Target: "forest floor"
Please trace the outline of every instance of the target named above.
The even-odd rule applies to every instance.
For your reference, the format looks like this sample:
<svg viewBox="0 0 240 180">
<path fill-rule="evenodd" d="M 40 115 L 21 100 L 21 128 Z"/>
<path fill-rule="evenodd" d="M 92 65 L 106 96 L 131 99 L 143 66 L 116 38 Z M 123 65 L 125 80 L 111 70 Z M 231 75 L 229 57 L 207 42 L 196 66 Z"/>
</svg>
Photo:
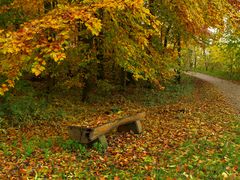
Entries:
<svg viewBox="0 0 240 180">
<path fill-rule="evenodd" d="M 229 81 L 214 77 L 205 74 L 194 72 L 188 72 L 187 74 L 198 78 L 208 82 L 212 84 L 218 88 L 228 99 L 231 104 L 240 112 L 240 84 L 237 84 Z"/>
<path fill-rule="evenodd" d="M 61 93 L 52 98 L 50 108 L 57 109 L 61 108 L 63 112 L 62 119 L 51 119 L 38 121 L 32 120 L 18 127 L 8 127 L 0 130 L 0 179 L 35 179 L 116 179 L 189 179 L 193 178 L 198 179 L 235 179 L 240 178 L 240 119 L 239 115 L 226 100 L 211 84 L 195 78 L 185 78 L 180 85 L 167 86 L 165 91 L 160 92 L 152 89 L 140 88 L 130 88 L 124 93 L 112 94 L 108 97 L 97 99 L 97 97 L 90 103 L 82 103 L 73 95 Z M 124 133 L 113 132 L 107 136 L 109 145 L 106 150 L 98 143 L 93 144 L 92 147 L 86 147 L 68 138 L 67 125 L 77 122 L 81 124 L 101 123 L 107 119 L 114 119 L 128 114 L 132 114 L 145 111 L 147 115 L 146 120 L 142 122 L 144 130 L 142 134 Z"/>
</svg>

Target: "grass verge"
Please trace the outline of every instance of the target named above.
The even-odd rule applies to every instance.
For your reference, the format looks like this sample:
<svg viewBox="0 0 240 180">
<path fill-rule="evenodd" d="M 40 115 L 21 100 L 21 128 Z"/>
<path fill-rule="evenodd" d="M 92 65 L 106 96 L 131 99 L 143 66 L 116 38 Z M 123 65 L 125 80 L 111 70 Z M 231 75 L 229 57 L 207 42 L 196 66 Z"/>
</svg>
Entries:
<svg viewBox="0 0 240 180">
<path fill-rule="evenodd" d="M 235 81 L 240 82 L 240 73 L 232 73 L 224 71 L 216 70 L 209 70 L 207 71 L 203 69 L 197 69 L 196 72 L 198 72 L 210 75 L 216 77 L 221 78 L 227 80 L 231 80 Z"/>
</svg>

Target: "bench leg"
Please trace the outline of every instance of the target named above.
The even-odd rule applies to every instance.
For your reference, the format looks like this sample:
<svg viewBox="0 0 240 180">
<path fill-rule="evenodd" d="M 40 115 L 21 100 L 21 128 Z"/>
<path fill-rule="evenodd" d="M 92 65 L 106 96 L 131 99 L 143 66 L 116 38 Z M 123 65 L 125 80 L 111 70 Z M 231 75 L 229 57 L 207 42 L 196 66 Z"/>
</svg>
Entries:
<svg viewBox="0 0 240 180">
<path fill-rule="evenodd" d="M 137 134 L 143 133 L 142 132 L 142 126 L 140 121 L 137 121 L 127 124 L 119 126 L 118 129 L 119 132 L 127 132 L 132 131 Z"/>
<path fill-rule="evenodd" d="M 98 140 L 104 149 L 106 149 L 108 147 L 108 143 L 105 135 L 101 135 L 103 136 L 99 136 L 97 140 Z"/>
</svg>

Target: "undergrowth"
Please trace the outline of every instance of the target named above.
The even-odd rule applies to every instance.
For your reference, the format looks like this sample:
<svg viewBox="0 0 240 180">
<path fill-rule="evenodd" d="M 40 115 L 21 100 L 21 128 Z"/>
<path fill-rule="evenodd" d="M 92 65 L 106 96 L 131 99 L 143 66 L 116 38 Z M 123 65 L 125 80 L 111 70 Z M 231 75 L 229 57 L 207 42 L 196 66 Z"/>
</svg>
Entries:
<svg viewBox="0 0 240 180">
<path fill-rule="evenodd" d="M 44 91 L 39 91 L 38 88 L 34 88 L 30 81 L 22 80 L 17 82 L 15 89 L 4 96 L 1 101 L 0 112 L 0 129 L 4 126 L 9 125 L 13 127 L 22 126 L 27 123 L 38 123 L 43 120 L 58 120 L 66 118 L 67 115 L 75 114 L 76 112 L 83 113 L 79 107 L 80 106 L 73 107 L 77 104 L 81 103 L 81 94 L 79 90 L 64 91 L 58 90 L 54 90 L 48 94 L 44 94 Z M 160 91 L 156 89 L 152 88 L 141 87 L 135 86 L 127 88 L 125 92 L 116 91 L 114 94 L 110 92 L 114 89 L 107 84 L 107 89 L 104 88 L 107 82 L 99 82 L 98 87 L 95 94 L 90 97 L 89 105 L 108 101 L 114 98 L 118 99 L 119 95 L 122 96 L 124 101 L 129 101 L 143 104 L 145 106 L 154 106 L 175 103 L 185 96 L 190 98 L 192 91 L 193 93 L 194 85 L 193 80 L 189 77 L 183 76 L 182 81 L 180 84 L 174 82 L 170 82 L 165 85 L 165 90 Z M 113 104 L 111 109 L 118 105 Z M 70 105 L 73 109 L 68 109 Z"/>
<path fill-rule="evenodd" d="M 172 104 L 177 102 L 184 97 L 188 97 L 190 100 L 194 89 L 194 83 L 192 78 L 185 76 L 183 76 L 181 82 L 182 83 L 170 82 L 166 84 L 165 85 L 165 89 L 160 91 L 156 89 L 152 89 L 144 88 L 135 89 L 136 92 L 135 92 L 131 94 L 127 94 L 126 96 L 129 100 L 142 103 L 145 106 L 154 106 L 161 105 Z"/>
<path fill-rule="evenodd" d="M 11 92 L 7 93 L 4 97 L 2 97 L 0 109 L 0 129 L 1 127 L 1 122 L 3 125 L 2 121 L 4 121 L 5 127 L 8 123 L 8 125 L 15 127 L 13 126 L 18 126 L 23 125 L 26 123 L 37 123 L 41 120 L 47 120 L 54 119 L 56 120 L 62 118 L 65 114 L 65 113 L 62 109 L 55 107 L 51 106 L 47 100 L 46 97 L 41 95 L 42 93 L 35 90 L 32 86 L 30 82 L 23 80 L 17 82 L 15 89 Z"/>
</svg>

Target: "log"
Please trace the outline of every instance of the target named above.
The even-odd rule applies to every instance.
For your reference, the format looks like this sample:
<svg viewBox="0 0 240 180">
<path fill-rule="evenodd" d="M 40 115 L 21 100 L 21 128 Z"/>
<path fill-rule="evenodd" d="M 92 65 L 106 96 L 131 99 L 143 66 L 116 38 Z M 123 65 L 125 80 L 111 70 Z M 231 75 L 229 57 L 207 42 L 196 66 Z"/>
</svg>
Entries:
<svg viewBox="0 0 240 180">
<path fill-rule="evenodd" d="M 118 131 L 131 131 L 131 130 L 135 133 L 140 133 L 142 132 L 142 128 L 141 123 L 140 121 L 145 119 L 146 113 L 144 112 L 131 116 L 125 117 L 126 118 L 121 118 L 105 124 L 93 128 L 89 128 L 78 126 L 69 126 L 68 128 L 70 136 L 73 139 L 80 142 L 80 143 L 87 144 L 93 141 L 98 139 L 98 138 L 103 136 L 108 133 L 112 130 L 116 128 L 118 128 Z"/>
</svg>

